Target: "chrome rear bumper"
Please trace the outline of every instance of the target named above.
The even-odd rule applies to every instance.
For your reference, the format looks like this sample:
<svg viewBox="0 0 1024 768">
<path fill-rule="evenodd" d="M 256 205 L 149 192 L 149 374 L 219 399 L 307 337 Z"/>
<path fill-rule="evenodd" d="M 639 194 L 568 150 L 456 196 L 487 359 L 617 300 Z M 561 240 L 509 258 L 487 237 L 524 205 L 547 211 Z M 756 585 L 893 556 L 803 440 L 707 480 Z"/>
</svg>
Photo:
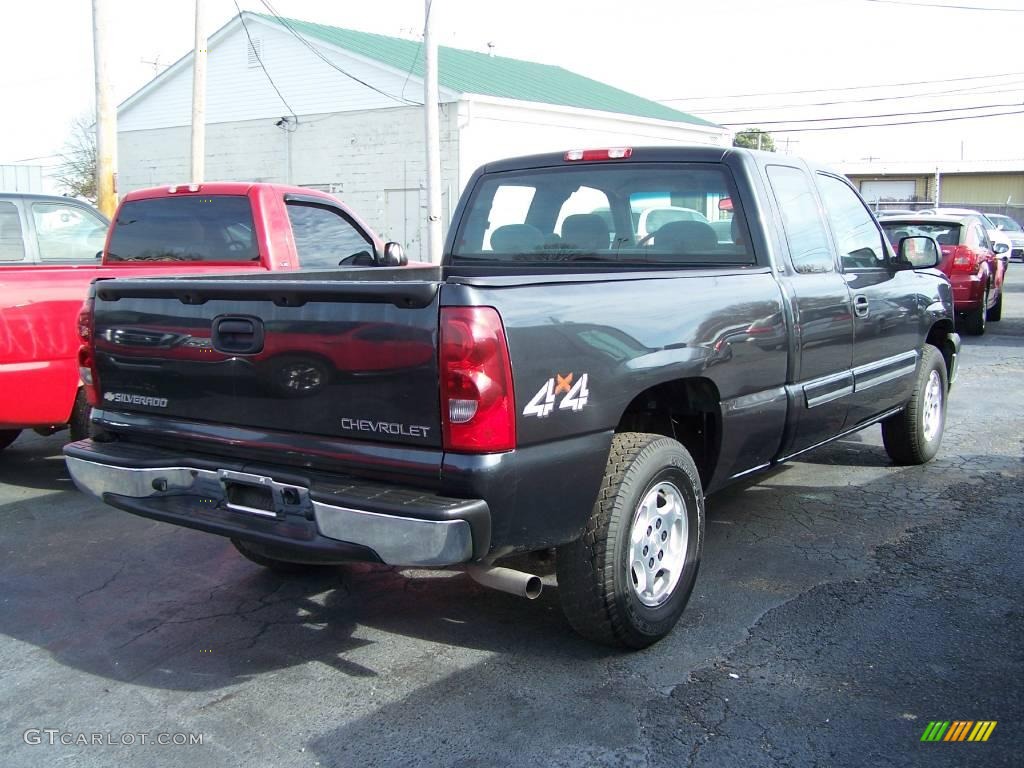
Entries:
<svg viewBox="0 0 1024 768">
<path fill-rule="evenodd" d="M 161 466 L 127 466 L 90 456 L 91 441 L 83 441 L 65 447 L 67 466 L 76 486 L 112 505 L 139 515 L 223 535 L 285 548 L 301 560 L 302 551 L 315 552 L 317 561 L 328 561 L 332 541 L 364 548 L 390 566 L 440 566 L 464 563 L 473 559 L 474 549 L 472 518 L 486 513 L 486 504 L 479 500 L 448 499 L 405 489 L 381 489 L 375 485 L 369 493 L 352 484 L 317 492 L 318 487 L 280 481 L 269 475 L 176 462 Z M 407 515 L 372 509 L 374 499 L 383 499 L 386 507 L 388 492 L 402 495 Z M 446 519 L 423 519 L 415 503 L 422 497 L 427 514 Z M 351 559 L 343 549 L 339 549 L 339 560 Z M 332 497 L 329 502 L 317 495 Z"/>
</svg>

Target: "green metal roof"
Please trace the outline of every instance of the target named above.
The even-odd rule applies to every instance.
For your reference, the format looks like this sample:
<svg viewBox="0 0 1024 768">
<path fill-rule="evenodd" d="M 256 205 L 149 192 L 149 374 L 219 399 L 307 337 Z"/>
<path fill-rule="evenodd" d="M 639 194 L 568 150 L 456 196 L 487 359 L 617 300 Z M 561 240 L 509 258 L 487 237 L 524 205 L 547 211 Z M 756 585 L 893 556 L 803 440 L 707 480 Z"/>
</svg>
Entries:
<svg viewBox="0 0 1024 768">
<path fill-rule="evenodd" d="M 439 46 L 438 79 L 441 87 L 457 92 L 574 107 L 705 126 L 720 127 L 713 123 L 583 76 L 559 67 L 453 48 Z M 263 14 L 254 14 L 267 21 L 292 27 L 295 31 L 419 77 L 423 75 L 422 47 L 419 42 Z"/>
</svg>

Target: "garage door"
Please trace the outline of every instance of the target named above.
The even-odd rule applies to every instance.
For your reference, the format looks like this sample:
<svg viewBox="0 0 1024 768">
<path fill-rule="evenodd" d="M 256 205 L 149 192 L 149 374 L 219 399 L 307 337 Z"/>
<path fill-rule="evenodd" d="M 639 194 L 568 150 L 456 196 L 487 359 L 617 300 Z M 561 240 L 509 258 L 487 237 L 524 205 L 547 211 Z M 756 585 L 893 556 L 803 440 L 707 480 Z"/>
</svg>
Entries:
<svg viewBox="0 0 1024 768">
<path fill-rule="evenodd" d="M 912 201 L 916 193 L 916 184 L 914 180 L 904 181 L 861 181 L 860 191 L 865 200 L 871 203 L 882 201 Z"/>
</svg>

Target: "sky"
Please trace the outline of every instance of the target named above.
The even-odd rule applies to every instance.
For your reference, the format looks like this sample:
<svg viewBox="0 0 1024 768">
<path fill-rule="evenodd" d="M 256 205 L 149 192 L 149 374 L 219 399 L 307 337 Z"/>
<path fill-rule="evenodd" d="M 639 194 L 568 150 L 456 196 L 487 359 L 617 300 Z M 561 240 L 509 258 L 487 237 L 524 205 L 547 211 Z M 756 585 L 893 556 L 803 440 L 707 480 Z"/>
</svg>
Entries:
<svg viewBox="0 0 1024 768">
<path fill-rule="evenodd" d="M 1024 115 L 851 130 L 784 132 L 783 128 L 843 125 L 823 118 L 898 115 L 855 123 L 894 122 L 1024 110 L 1024 0 L 704 0 L 634 0 L 629 4 L 616 0 L 432 0 L 435 32 L 441 44 L 486 52 L 489 42 L 497 54 L 560 66 L 720 123 L 771 130 L 781 150 L 832 163 L 1024 159 Z M 53 167 L 74 118 L 91 110 L 94 97 L 91 4 L 88 0 L 0 0 L 0 28 L 6 30 L 0 52 L 0 89 L 7 117 L 0 129 L 0 164 L 24 161 Z M 113 84 L 116 101 L 121 102 L 192 47 L 194 0 L 102 0 L 110 6 Z M 280 15 L 413 39 L 422 32 L 424 0 L 271 0 Z M 204 0 L 210 34 L 236 14 L 235 0 Z M 266 12 L 261 0 L 237 0 L 242 9 Z M 795 119 L 821 122 L 775 123 Z"/>
</svg>

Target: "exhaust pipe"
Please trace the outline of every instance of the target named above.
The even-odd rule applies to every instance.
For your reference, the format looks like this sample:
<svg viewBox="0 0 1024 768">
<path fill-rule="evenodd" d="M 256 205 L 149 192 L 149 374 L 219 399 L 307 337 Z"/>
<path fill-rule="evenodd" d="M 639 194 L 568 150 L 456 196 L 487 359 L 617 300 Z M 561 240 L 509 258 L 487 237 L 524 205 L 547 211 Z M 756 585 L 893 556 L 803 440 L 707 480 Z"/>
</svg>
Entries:
<svg viewBox="0 0 1024 768">
<path fill-rule="evenodd" d="M 503 567 L 483 566 L 470 566 L 465 569 L 472 579 L 484 586 L 525 598 L 531 600 L 536 599 L 541 594 L 543 586 L 541 578 L 535 575 Z"/>
</svg>

